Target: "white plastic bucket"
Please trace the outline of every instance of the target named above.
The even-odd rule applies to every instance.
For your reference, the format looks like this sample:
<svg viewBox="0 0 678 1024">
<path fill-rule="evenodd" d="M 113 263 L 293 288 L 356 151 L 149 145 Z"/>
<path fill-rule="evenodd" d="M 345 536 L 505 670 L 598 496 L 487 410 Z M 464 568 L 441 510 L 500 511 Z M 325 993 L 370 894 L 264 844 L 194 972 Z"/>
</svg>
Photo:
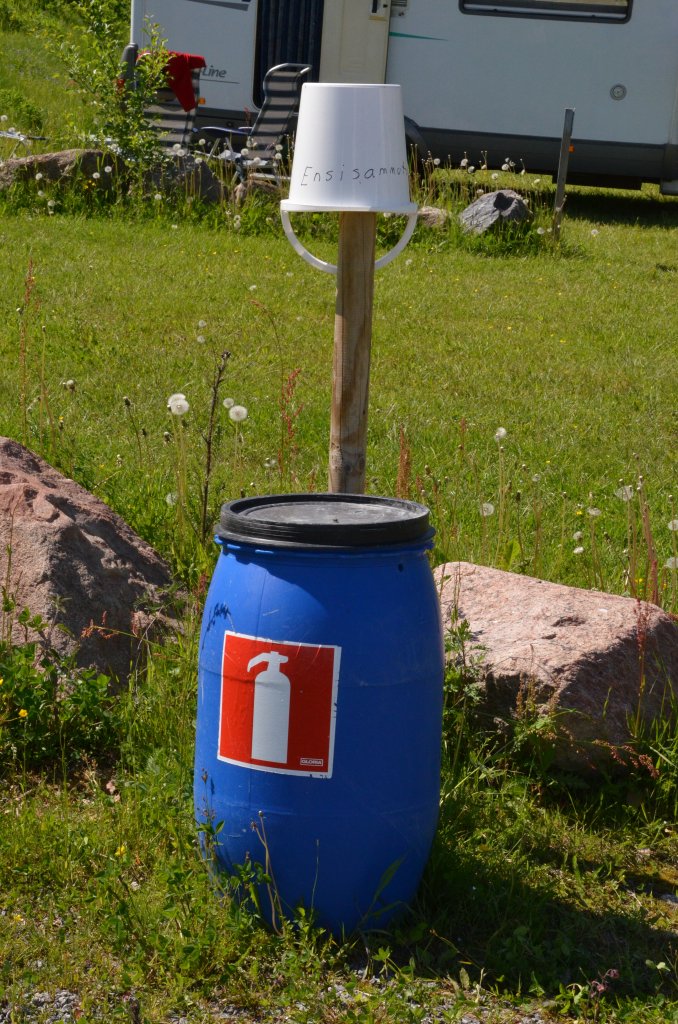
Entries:
<svg viewBox="0 0 678 1024">
<path fill-rule="evenodd" d="M 387 212 L 395 214 L 413 214 L 417 206 L 410 201 L 408 167 L 401 90 L 399 85 L 309 83 L 302 86 L 289 196 L 280 206 L 284 211 Z"/>
</svg>

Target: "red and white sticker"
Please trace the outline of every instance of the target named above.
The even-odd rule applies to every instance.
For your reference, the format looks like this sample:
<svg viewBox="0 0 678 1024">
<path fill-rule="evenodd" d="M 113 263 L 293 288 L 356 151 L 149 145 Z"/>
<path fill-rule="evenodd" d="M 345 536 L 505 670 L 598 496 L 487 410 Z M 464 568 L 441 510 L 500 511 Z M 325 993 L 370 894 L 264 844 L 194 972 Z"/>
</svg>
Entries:
<svg viewBox="0 0 678 1024">
<path fill-rule="evenodd" d="M 341 647 L 277 641 L 226 631 L 224 638 L 218 752 L 218 758 L 227 762 L 265 771 L 329 778 L 332 772 L 337 695 Z"/>
</svg>

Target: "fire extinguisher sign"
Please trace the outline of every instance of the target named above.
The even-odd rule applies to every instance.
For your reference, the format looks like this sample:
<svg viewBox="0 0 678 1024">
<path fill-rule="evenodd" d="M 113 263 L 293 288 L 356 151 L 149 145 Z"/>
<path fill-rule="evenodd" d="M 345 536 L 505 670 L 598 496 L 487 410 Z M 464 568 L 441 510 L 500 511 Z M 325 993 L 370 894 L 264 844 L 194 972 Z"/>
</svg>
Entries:
<svg viewBox="0 0 678 1024">
<path fill-rule="evenodd" d="M 264 771 L 329 778 L 332 774 L 338 683 L 341 647 L 272 640 L 227 631 L 224 637 L 218 746 L 218 758 L 230 763 Z"/>
</svg>

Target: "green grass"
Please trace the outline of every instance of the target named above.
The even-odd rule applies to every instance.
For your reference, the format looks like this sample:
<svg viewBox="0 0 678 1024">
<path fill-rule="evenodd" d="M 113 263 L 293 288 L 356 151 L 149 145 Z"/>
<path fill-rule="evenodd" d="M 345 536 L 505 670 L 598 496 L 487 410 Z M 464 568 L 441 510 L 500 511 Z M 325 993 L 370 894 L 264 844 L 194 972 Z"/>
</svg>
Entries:
<svg viewBox="0 0 678 1024">
<path fill-rule="evenodd" d="M 101 180 L 79 178 L 71 189 L 33 182 L 0 196 L 0 433 L 24 442 L 107 501 L 168 558 L 193 599 L 178 641 L 155 647 L 127 693 L 105 702 L 97 678 L 79 678 L 59 714 L 49 714 L 60 665 L 34 678 L 27 651 L 0 642 L 0 1018 L 39 1020 L 32 996 L 65 988 L 78 994 L 83 1020 L 210 1023 L 226 1012 L 245 1022 L 289 1018 L 297 1024 L 478 1019 L 505 1024 L 537 1008 L 542 1019 L 643 1024 L 678 1022 L 678 909 L 667 897 L 678 892 L 676 733 L 667 724 L 638 746 L 661 768 L 656 780 L 640 764 L 626 779 L 588 780 L 551 771 L 542 723 L 525 714 L 511 738 L 481 720 L 474 702 L 474 669 L 450 671 L 446 684 L 441 819 L 432 854 L 415 906 L 387 932 L 334 942 L 304 920 L 274 936 L 229 891 L 216 893 L 198 853 L 192 810 L 192 749 L 201 586 L 215 559 L 214 544 L 200 541 L 207 435 L 213 443 L 207 523 L 217 520 L 220 503 L 241 494 L 326 487 L 335 283 L 299 261 L 283 237 L 274 200 L 210 209 L 145 188 L 102 197 Z M 548 234 L 553 184 L 530 176 L 501 175 L 499 182 L 527 192 L 537 215 L 531 229 L 480 240 L 463 238 L 455 224 L 437 233 L 419 228 L 405 254 L 376 277 L 368 454 L 368 491 L 417 497 L 429 503 L 437 533 L 434 561 L 461 558 L 610 592 L 652 596 L 651 549 L 656 550 L 658 601 L 677 613 L 676 553 L 676 407 L 678 203 L 646 187 L 640 195 L 569 189 L 561 247 Z M 0 90 L 15 86 L 55 139 L 61 124 L 87 124 L 83 97 L 49 85 L 60 71 L 50 58 L 37 76 L 43 46 L 37 35 L 3 33 L 22 57 L 0 61 Z M 469 176 L 438 171 L 422 183 L 420 196 L 454 210 L 480 187 L 497 187 L 489 171 Z M 336 254 L 336 225 L 321 215 L 297 224 L 310 249 L 328 260 Z M 167 397 L 184 392 L 191 408 L 180 420 L 167 413 Z M 228 396 L 249 410 L 237 428 L 221 403 Z M 390 246 L 400 225 L 386 220 L 380 227 L 380 249 Z M 462 629 L 451 638 L 459 654 L 469 646 Z M 216 386 L 214 373 L 227 349 L 225 379 Z M 616 496 L 621 484 L 634 488 L 629 503 Z M 78 742 L 64 743 L 64 722 Z"/>
</svg>

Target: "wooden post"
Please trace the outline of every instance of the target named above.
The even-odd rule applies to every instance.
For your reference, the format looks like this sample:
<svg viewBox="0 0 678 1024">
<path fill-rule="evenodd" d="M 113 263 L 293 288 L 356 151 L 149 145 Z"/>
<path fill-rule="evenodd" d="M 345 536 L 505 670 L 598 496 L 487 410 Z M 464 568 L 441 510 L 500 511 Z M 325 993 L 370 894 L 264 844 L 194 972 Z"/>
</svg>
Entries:
<svg viewBox="0 0 678 1024">
<path fill-rule="evenodd" d="M 337 275 L 329 462 L 329 491 L 335 493 L 363 493 L 365 485 L 368 403 L 376 238 L 376 213 L 345 212 L 340 215 Z"/>
<path fill-rule="evenodd" d="M 562 217 L 565 199 L 565 188 L 569 159 L 569 155 L 572 150 L 571 141 L 575 111 L 574 108 L 566 108 L 559 160 L 557 183 L 552 230 L 555 240 L 559 241 Z"/>
</svg>

